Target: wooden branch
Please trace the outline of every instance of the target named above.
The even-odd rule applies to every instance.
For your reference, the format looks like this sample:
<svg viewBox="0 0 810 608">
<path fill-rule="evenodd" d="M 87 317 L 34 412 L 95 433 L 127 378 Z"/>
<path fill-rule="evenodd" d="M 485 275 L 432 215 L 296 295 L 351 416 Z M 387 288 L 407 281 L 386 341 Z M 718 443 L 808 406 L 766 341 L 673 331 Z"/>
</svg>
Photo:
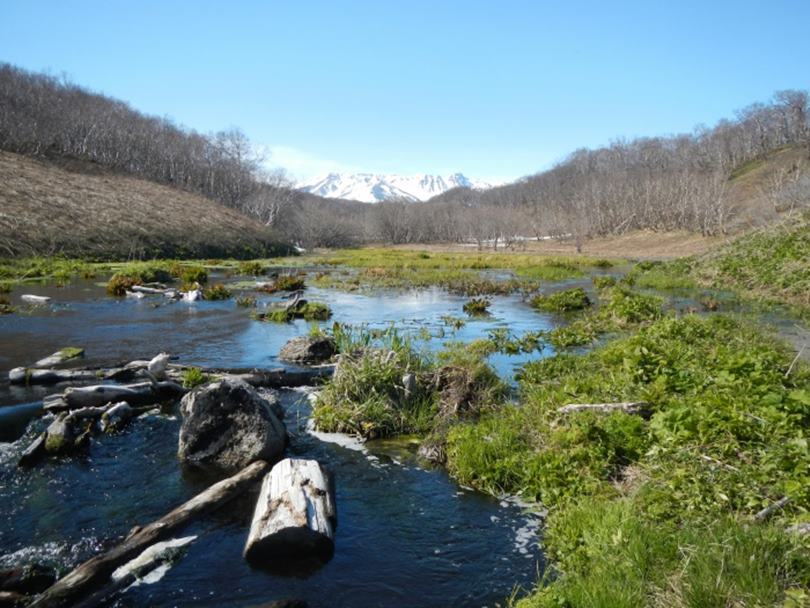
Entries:
<svg viewBox="0 0 810 608">
<path fill-rule="evenodd" d="M 69 348 L 60 350 L 34 363 L 31 367 L 39 369 L 50 368 L 70 360 L 84 357 L 84 349 Z"/>
<path fill-rule="evenodd" d="M 754 519 L 759 522 L 763 522 L 768 519 L 771 515 L 777 511 L 782 509 L 790 502 L 790 498 L 786 496 L 765 508 L 755 514 Z"/>
<path fill-rule="evenodd" d="M 92 558 L 76 568 L 45 591 L 29 606 L 33 608 L 54 607 L 73 604 L 79 597 L 107 579 L 120 566 L 136 557 L 147 547 L 167 537 L 186 524 L 216 509 L 246 490 L 266 472 L 269 465 L 264 461 L 256 461 L 235 475 L 215 484 L 158 520 L 153 522 L 131 534 L 119 545 L 107 552 Z"/>
<path fill-rule="evenodd" d="M 587 404 L 568 404 L 558 409 L 558 413 L 565 414 L 584 411 L 593 411 L 601 413 L 609 413 L 619 411 L 629 414 L 634 414 L 643 415 L 649 412 L 649 403 L 641 401 L 639 402 L 625 402 L 609 403 Z"/>
</svg>

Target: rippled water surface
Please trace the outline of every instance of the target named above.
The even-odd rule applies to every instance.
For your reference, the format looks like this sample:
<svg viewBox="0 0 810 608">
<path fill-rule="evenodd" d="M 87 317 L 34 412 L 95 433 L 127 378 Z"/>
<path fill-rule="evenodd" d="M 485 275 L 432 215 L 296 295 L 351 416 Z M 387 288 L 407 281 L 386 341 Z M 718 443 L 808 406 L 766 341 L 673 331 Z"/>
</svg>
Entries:
<svg viewBox="0 0 810 608">
<path fill-rule="evenodd" d="M 120 606 L 232 605 L 255 606 L 278 598 L 304 598 L 313 606 L 496 606 L 518 585 L 532 585 L 543 565 L 538 543 L 539 518 L 519 507 L 460 487 L 443 472 L 418 465 L 413 444 L 406 441 L 341 445 L 306 432 L 309 404 L 303 392 L 282 393 L 291 440 L 288 455 L 318 459 L 332 470 L 336 478 L 339 523 L 334 558 L 321 568 L 283 573 L 254 570 L 242 558 L 254 497 L 249 495 L 184 529 L 179 535 L 199 535 L 186 554 L 159 582 L 130 589 L 115 601 Z M 189 475 L 175 459 L 179 418 L 171 411 L 139 418 L 122 435 L 95 437 L 86 457 L 47 461 L 31 471 L 18 471 L 15 464 L 20 452 L 48 420 L 33 418 L 42 396 L 59 388 L 29 389 L 0 385 L 0 540 L 0 565 L 45 560 L 66 569 L 114 543 L 134 525 L 154 521 L 213 481 Z M 178 356 L 182 363 L 227 367 L 277 367 L 276 353 L 289 338 L 309 332 L 309 323 L 276 324 L 256 322 L 233 302 L 167 303 L 158 297 L 133 300 L 108 298 L 93 282 L 80 282 L 64 288 L 34 286 L 11 295 L 34 293 L 55 298 L 50 306 L 0 318 L 0 373 L 34 361 L 68 344 L 87 350 L 87 364 L 102 364 L 148 357 L 163 349 Z M 447 339 L 472 340 L 499 326 L 517 333 L 551 327 L 552 318 L 538 314 L 516 296 L 493 298 L 492 317 L 469 322 L 455 334 L 440 320 L 443 315 L 464 316 L 460 308 L 466 299 L 435 290 L 383 292 L 369 295 L 309 289 L 307 298 L 329 302 L 336 321 L 384 327 L 390 324 L 416 332 L 423 327 L 441 338 L 426 343 L 436 349 Z M 507 377 L 527 356 L 493 358 L 498 370 Z"/>
</svg>

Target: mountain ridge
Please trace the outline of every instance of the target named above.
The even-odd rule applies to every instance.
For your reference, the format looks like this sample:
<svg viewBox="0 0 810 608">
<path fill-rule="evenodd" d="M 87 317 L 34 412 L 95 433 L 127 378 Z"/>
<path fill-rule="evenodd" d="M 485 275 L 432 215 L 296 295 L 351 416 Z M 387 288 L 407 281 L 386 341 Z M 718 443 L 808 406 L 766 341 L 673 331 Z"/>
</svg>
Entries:
<svg viewBox="0 0 810 608">
<path fill-rule="evenodd" d="M 374 203 L 395 198 L 405 199 L 413 202 L 424 201 L 457 187 L 480 189 L 490 188 L 492 184 L 479 180 L 472 179 L 459 172 L 451 174 L 418 174 L 405 176 L 394 174 L 368 173 L 346 173 L 332 172 L 298 184 L 298 190 L 324 197 L 353 200 L 369 203 Z"/>
</svg>

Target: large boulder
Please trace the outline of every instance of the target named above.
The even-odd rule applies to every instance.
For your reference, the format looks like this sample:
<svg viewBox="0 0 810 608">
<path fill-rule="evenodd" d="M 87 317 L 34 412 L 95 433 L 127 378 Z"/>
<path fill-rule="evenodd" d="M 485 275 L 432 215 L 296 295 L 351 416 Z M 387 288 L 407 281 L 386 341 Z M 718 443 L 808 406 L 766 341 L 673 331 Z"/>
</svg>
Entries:
<svg viewBox="0 0 810 608">
<path fill-rule="evenodd" d="M 185 396 L 181 401 L 182 424 L 179 437 L 178 457 L 192 466 L 226 472 L 238 471 L 257 459 L 275 461 L 280 457 L 286 445 L 287 437 L 285 426 L 272 411 L 269 403 L 252 387 L 244 381 L 236 379 L 224 379 L 203 386 Z"/>
<path fill-rule="evenodd" d="M 336 352 L 335 342 L 331 338 L 325 337 L 301 336 L 292 339 L 284 345 L 280 352 L 279 356 L 282 360 L 294 363 L 307 364 L 321 363 L 329 360 Z"/>
</svg>

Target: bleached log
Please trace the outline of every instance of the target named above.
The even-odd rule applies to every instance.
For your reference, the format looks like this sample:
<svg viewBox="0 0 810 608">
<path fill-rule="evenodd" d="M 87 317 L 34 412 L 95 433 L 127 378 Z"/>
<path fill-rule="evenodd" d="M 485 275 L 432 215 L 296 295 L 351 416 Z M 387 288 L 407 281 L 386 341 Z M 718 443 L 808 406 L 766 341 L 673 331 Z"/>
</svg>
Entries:
<svg viewBox="0 0 810 608">
<path fill-rule="evenodd" d="M 113 402 L 124 401 L 133 406 L 149 405 L 165 399 L 179 397 L 189 391 L 176 383 L 169 381 L 156 383 L 146 382 L 127 385 L 98 385 L 83 387 L 73 387 L 66 389 L 62 396 L 67 409 L 75 409 L 83 407 L 95 407 L 105 405 Z M 52 409 L 47 402 L 44 406 L 46 410 Z"/>
<path fill-rule="evenodd" d="M 17 367 L 9 371 L 9 382 L 12 384 L 21 384 L 36 385 L 53 384 L 61 382 L 82 382 L 96 380 L 99 378 L 98 372 L 93 370 L 70 370 L 48 369 L 37 369 L 33 368 Z"/>
<path fill-rule="evenodd" d="M 129 577 L 142 578 L 144 574 L 150 571 L 163 562 L 170 561 L 176 556 L 178 552 L 198 538 L 195 535 L 159 542 L 145 549 L 140 555 L 121 566 L 114 571 L 111 576 L 113 581 L 119 581 Z"/>
<path fill-rule="evenodd" d="M 799 523 L 789 526 L 786 530 L 787 533 L 799 536 L 806 536 L 810 535 L 810 523 Z"/>
<path fill-rule="evenodd" d="M 203 298 L 202 290 L 198 289 L 194 289 L 187 292 L 182 292 L 182 300 L 189 302 L 193 302 L 204 299 Z"/>
<path fill-rule="evenodd" d="M 218 508 L 246 490 L 266 472 L 268 465 L 265 461 L 256 461 L 235 475 L 215 484 L 160 519 L 134 531 L 121 543 L 112 549 L 83 563 L 58 581 L 37 598 L 30 606 L 39 608 L 72 605 L 80 597 L 109 578 L 116 569 L 139 555 L 143 550 L 167 537 L 186 524 Z"/>
<path fill-rule="evenodd" d="M 247 560 L 254 563 L 282 560 L 293 557 L 329 557 L 334 549 L 334 530 L 337 524 L 334 489 L 330 475 L 315 460 L 295 459 L 287 458 L 276 464 L 264 478 L 255 509 L 248 538 L 244 550 L 244 555 Z"/>
<path fill-rule="evenodd" d="M 33 368 L 44 369 L 51 368 L 67 361 L 84 357 L 84 349 L 74 348 L 65 348 L 56 352 L 49 356 L 39 360 L 32 365 Z"/>
<path fill-rule="evenodd" d="M 649 403 L 641 401 L 642 402 L 627 402 L 609 403 L 587 404 L 568 404 L 558 409 L 559 413 L 564 414 L 585 411 L 593 411 L 601 413 L 609 413 L 619 411 L 629 414 L 636 414 L 643 415 L 649 411 Z"/>
<path fill-rule="evenodd" d="M 52 298 L 45 296 L 41 296 L 30 294 L 25 294 L 21 295 L 21 300 L 28 303 L 35 304 L 46 304 L 50 302 Z"/>
<path fill-rule="evenodd" d="M 150 287 L 138 285 L 134 285 L 129 289 L 133 292 L 137 293 L 141 293 L 149 295 L 164 295 L 167 291 L 166 289 Z"/>
</svg>

